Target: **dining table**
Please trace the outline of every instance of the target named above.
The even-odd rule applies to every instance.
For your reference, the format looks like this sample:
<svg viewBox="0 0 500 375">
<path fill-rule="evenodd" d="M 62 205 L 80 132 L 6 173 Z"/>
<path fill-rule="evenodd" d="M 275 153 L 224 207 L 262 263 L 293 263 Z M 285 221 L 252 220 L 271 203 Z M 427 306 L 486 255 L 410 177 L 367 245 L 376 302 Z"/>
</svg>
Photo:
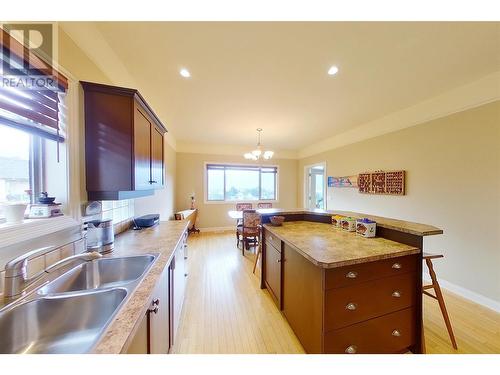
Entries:
<svg viewBox="0 0 500 375">
<path fill-rule="evenodd" d="M 228 212 L 228 216 L 233 219 L 237 220 L 237 221 L 242 219 L 243 217 L 243 210 L 229 210 Z M 255 211 L 261 214 L 267 214 L 272 213 L 277 211 L 277 209 L 275 208 L 265 208 L 261 209 L 258 209 Z"/>
</svg>

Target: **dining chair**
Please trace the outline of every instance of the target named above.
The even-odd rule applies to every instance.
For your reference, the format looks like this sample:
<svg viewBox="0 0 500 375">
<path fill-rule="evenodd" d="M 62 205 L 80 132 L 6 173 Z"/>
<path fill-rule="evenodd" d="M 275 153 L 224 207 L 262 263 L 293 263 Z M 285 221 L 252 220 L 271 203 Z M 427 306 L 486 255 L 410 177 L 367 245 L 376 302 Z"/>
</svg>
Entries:
<svg viewBox="0 0 500 375">
<path fill-rule="evenodd" d="M 236 211 L 242 211 L 248 209 L 250 210 L 253 209 L 253 204 L 251 203 L 236 203 Z M 238 219 L 236 225 L 237 223 L 237 228 L 242 226 L 242 219 Z M 238 247 L 239 245 L 239 235 L 237 230 L 236 229 L 237 245 Z"/>
<path fill-rule="evenodd" d="M 251 203 L 236 203 L 236 210 L 238 211 L 249 210 L 253 209 L 253 204 Z"/>
<path fill-rule="evenodd" d="M 248 251 L 251 244 L 255 247 L 259 242 L 260 231 L 261 225 L 261 219 L 260 214 L 257 213 L 256 210 L 244 210 L 243 213 L 242 227 L 237 227 L 237 231 L 238 239 L 237 246 L 239 246 L 239 242 L 242 241 L 242 255 L 244 256 L 245 247 Z"/>
<path fill-rule="evenodd" d="M 258 205 L 257 205 L 259 209 L 273 208 L 272 207 L 272 203 L 266 202 L 262 202 L 264 203 L 258 203 Z"/>
</svg>

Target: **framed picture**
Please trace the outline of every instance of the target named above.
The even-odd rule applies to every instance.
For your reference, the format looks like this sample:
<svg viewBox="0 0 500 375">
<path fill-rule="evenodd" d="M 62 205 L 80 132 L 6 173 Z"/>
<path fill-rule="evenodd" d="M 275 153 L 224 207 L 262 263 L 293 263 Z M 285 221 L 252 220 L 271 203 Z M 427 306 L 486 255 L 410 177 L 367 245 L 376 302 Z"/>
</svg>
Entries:
<svg viewBox="0 0 500 375">
<path fill-rule="evenodd" d="M 328 179 L 328 187 L 335 187 L 350 188 L 354 188 L 358 186 L 358 176 L 353 176 L 335 177 L 329 176 Z"/>
</svg>

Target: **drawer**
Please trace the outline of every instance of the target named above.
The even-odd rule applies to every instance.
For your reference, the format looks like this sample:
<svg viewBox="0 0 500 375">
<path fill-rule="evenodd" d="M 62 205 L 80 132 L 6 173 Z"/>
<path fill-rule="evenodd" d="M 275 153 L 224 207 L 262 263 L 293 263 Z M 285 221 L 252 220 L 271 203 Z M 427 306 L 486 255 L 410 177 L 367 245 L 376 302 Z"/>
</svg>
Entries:
<svg viewBox="0 0 500 375">
<path fill-rule="evenodd" d="M 265 238 L 266 242 L 271 244 L 273 246 L 279 251 L 281 252 L 281 240 L 274 235 L 268 231 L 266 230 L 265 234 Z"/>
<path fill-rule="evenodd" d="M 377 317 L 415 305 L 417 296 L 416 273 L 409 273 L 401 275 L 380 279 L 350 287 L 327 290 L 325 293 L 325 310 L 324 327 L 325 332 L 333 329 L 337 329 Z"/>
<path fill-rule="evenodd" d="M 361 353 L 399 353 L 406 350 L 409 347 L 414 344 L 416 335 L 416 311 L 413 307 L 360 323 L 341 329 L 331 331 L 325 334 L 324 339 L 324 353 L 346 353 L 350 354 Z"/>
<path fill-rule="evenodd" d="M 410 272 L 416 272 L 419 260 L 419 254 L 382 260 L 381 261 L 371 262 L 336 268 L 327 269 L 325 273 L 325 289 L 339 288 L 358 284 L 363 282 Z"/>
</svg>

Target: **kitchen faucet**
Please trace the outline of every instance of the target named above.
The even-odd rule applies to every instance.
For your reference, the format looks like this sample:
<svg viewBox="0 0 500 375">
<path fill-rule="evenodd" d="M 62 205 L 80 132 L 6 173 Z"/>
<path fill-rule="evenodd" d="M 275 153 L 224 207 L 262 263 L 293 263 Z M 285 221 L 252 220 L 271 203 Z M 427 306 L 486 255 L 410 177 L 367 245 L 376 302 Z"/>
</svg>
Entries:
<svg viewBox="0 0 500 375">
<path fill-rule="evenodd" d="M 8 262 L 5 267 L 4 298 L 9 300 L 17 298 L 25 294 L 27 287 L 39 279 L 44 275 L 62 267 L 75 260 L 90 261 L 103 257 L 97 252 L 87 252 L 67 257 L 55 263 L 32 277 L 28 278 L 27 273 L 27 264 L 29 258 L 46 253 L 53 249 L 54 249 L 53 245 L 33 250 L 18 257 Z"/>
</svg>

